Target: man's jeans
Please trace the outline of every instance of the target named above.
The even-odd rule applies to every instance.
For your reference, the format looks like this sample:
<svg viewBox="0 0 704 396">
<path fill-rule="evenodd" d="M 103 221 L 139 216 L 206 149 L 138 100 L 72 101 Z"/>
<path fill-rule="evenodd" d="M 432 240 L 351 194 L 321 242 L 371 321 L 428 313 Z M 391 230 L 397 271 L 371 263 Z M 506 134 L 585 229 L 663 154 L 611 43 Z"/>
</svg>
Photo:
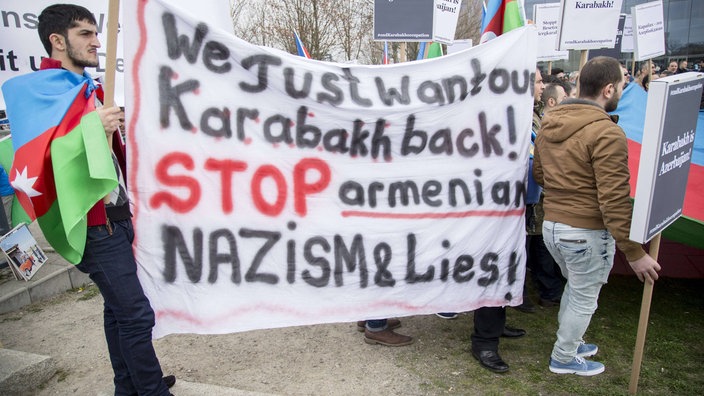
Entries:
<svg viewBox="0 0 704 396">
<path fill-rule="evenodd" d="M 554 301 L 560 299 L 564 289 L 564 279 L 561 274 L 561 270 L 546 247 L 543 239 L 543 235 L 526 235 L 527 265 L 531 272 L 531 276 L 541 299 Z M 524 301 L 525 297 L 527 288 L 524 288 Z"/>
<path fill-rule="evenodd" d="M 615 252 L 615 242 L 608 230 L 593 230 L 573 227 L 560 223 L 544 221 L 543 226 L 543 236 L 546 246 L 560 267 L 567 281 L 562 298 L 558 318 L 559 327 L 557 333 L 557 340 L 554 345 L 551 357 L 559 362 L 568 363 L 575 357 L 579 345 L 589 325 L 591 318 L 597 307 L 598 296 L 602 286 L 607 283 L 608 276 L 613 264 L 613 260 Z"/>
<path fill-rule="evenodd" d="M 115 395 L 169 395 L 168 389 L 162 380 L 162 371 L 154 350 L 151 337 L 154 324 L 154 313 L 137 277 L 137 268 L 132 249 L 134 233 L 130 220 L 112 222 L 113 231 L 111 235 L 105 226 L 88 227 L 86 247 L 82 261 L 76 266 L 80 271 L 87 273 L 92 281 L 97 285 L 104 299 L 104 326 L 109 354 L 114 373 Z"/>
</svg>

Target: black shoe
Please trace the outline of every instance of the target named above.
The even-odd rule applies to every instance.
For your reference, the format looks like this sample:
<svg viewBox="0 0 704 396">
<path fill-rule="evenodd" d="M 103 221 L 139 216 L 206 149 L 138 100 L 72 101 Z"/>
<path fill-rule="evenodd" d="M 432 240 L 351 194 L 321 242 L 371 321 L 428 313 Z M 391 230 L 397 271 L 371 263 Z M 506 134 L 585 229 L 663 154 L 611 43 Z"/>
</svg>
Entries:
<svg viewBox="0 0 704 396">
<path fill-rule="evenodd" d="M 479 361 L 480 365 L 496 373 L 502 373 L 507 372 L 509 368 L 508 364 L 504 362 L 497 352 L 488 350 L 482 351 L 476 351 L 472 350 L 472 355 Z"/>
<path fill-rule="evenodd" d="M 501 337 L 510 338 L 516 338 L 523 337 L 526 333 L 526 331 L 522 329 L 509 327 L 510 326 L 505 326 L 503 331 L 501 335 Z"/>
<path fill-rule="evenodd" d="M 527 299 L 524 299 L 524 302 L 520 305 L 513 307 L 515 309 L 521 312 L 526 313 L 535 313 L 537 309 L 535 305 Z"/>
<path fill-rule="evenodd" d="M 556 307 L 554 306 L 559 306 L 561 302 L 559 298 L 554 300 L 552 299 L 545 299 L 541 298 L 539 302 L 539 305 L 545 308 Z"/>
<path fill-rule="evenodd" d="M 173 375 L 167 375 L 169 376 L 164 376 L 162 379 L 166 386 L 169 388 L 173 387 L 176 382 L 176 377 Z"/>
</svg>

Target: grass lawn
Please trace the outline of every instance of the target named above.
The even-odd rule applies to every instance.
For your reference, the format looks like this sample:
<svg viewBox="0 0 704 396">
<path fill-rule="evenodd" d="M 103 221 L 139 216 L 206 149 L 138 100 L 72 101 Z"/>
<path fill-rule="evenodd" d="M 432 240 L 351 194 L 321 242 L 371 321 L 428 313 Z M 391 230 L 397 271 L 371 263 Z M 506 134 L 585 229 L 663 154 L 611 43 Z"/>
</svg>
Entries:
<svg viewBox="0 0 704 396">
<path fill-rule="evenodd" d="M 557 307 L 544 309 L 539 306 L 536 314 L 527 314 L 508 308 L 508 325 L 527 329 L 528 335 L 519 339 L 501 339 L 500 352 L 512 369 L 506 374 L 495 374 L 479 366 L 470 354 L 470 336 L 473 326 L 471 313 L 461 315 L 459 319 L 447 321 L 433 316 L 423 317 L 414 329 L 402 333 L 416 336 L 422 354 L 400 354 L 398 364 L 428 379 L 420 391 L 427 394 L 494 395 L 627 395 L 643 290 L 643 286 L 635 276 L 629 277 L 613 275 L 602 290 L 597 311 L 585 336 L 586 341 L 599 345 L 599 352 L 593 359 L 605 364 L 606 372 L 593 377 L 581 377 L 574 375 L 557 375 L 548 371 L 548 361 L 557 329 Z M 660 278 L 655 284 L 643 360 L 638 387 L 638 395 L 704 395 L 704 279 L 689 280 Z"/>
</svg>

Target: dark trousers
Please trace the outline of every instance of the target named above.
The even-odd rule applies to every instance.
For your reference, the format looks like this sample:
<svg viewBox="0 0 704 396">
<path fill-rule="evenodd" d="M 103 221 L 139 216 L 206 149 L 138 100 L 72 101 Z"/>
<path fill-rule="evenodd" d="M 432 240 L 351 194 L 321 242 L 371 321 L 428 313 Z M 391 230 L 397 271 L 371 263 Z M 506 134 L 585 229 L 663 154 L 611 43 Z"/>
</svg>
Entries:
<svg viewBox="0 0 704 396">
<path fill-rule="evenodd" d="M 471 336 L 472 344 L 472 350 L 479 351 L 491 350 L 498 353 L 499 338 L 503 332 L 506 321 L 506 311 L 504 307 L 483 307 L 474 311 L 474 331 Z"/>
<path fill-rule="evenodd" d="M 546 247 L 542 235 L 527 235 L 526 241 L 527 261 L 527 266 L 531 272 L 531 276 L 541 298 L 547 300 L 558 300 L 562 296 L 565 280 L 561 273 L 559 266 L 555 261 Z"/>
<path fill-rule="evenodd" d="M 137 269 L 132 247 L 134 232 L 130 220 L 112 222 L 113 231 L 111 235 L 105 226 L 88 227 L 86 247 L 82 261 L 76 267 L 81 271 L 88 274 L 90 278 L 98 287 L 104 299 L 104 327 L 110 359 L 114 373 L 115 395 L 168 395 L 169 391 L 162 379 L 162 371 L 152 343 L 152 329 L 154 325 L 154 313 L 137 277 Z"/>
</svg>

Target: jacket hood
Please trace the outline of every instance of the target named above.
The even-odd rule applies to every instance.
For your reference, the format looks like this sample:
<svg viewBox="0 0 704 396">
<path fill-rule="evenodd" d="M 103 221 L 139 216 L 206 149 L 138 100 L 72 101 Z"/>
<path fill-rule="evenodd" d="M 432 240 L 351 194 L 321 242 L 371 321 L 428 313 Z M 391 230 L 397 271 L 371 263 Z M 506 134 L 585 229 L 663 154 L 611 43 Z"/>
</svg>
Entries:
<svg viewBox="0 0 704 396">
<path fill-rule="evenodd" d="M 559 105 L 544 116 L 540 133 L 546 141 L 557 143 L 562 142 L 589 124 L 600 122 L 617 122 L 618 116 L 609 114 L 595 102 L 583 99 L 566 99 Z"/>
</svg>

